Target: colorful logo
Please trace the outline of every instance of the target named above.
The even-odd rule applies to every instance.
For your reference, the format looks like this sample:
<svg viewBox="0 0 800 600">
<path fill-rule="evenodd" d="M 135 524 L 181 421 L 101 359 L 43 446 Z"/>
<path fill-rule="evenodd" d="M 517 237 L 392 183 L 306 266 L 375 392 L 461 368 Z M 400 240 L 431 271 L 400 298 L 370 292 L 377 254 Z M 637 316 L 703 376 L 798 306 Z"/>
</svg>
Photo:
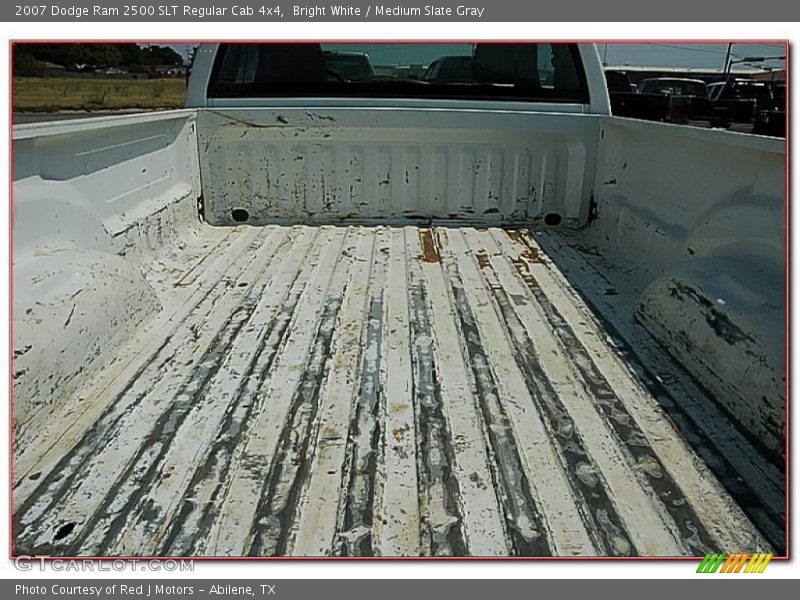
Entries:
<svg viewBox="0 0 800 600">
<path fill-rule="evenodd" d="M 760 553 L 752 554 L 744 553 L 728 554 L 720 553 L 718 554 L 706 554 L 704 558 L 697 569 L 696 573 L 763 573 L 774 554 Z"/>
</svg>

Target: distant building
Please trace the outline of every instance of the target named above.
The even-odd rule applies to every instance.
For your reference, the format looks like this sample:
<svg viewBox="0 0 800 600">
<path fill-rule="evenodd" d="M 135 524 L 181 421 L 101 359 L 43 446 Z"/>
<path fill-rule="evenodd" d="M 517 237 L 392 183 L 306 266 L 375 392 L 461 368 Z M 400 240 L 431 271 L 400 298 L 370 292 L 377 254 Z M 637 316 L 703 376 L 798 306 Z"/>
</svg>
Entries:
<svg viewBox="0 0 800 600">
<path fill-rule="evenodd" d="M 50 62 L 41 62 L 37 61 L 41 68 L 41 75 L 45 77 L 63 77 L 66 70 L 64 66 L 54 63 Z"/>
<path fill-rule="evenodd" d="M 634 65 L 609 65 L 603 68 L 608 71 L 625 71 L 632 83 L 637 83 L 643 79 L 664 77 L 700 79 L 708 83 L 724 80 L 726 76 L 723 68 L 697 67 L 669 67 Z M 786 77 L 785 68 L 770 70 L 762 68 L 748 68 L 734 65 L 730 73 L 731 78 L 785 81 Z"/>
<path fill-rule="evenodd" d="M 156 66 L 151 70 L 154 72 L 153 77 L 172 78 L 185 77 L 186 73 L 186 69 L 184 66 L 167 65 L 163 66 Z"/>
<path fill-rule="evenodd" d="M 129 73 L 128 69 L 123 67 L 112 67 L 104 69 L 99 69 L 95 72 L 100 72 L 106 75 L 113 76 L 127 76 Z"/>
</svg>

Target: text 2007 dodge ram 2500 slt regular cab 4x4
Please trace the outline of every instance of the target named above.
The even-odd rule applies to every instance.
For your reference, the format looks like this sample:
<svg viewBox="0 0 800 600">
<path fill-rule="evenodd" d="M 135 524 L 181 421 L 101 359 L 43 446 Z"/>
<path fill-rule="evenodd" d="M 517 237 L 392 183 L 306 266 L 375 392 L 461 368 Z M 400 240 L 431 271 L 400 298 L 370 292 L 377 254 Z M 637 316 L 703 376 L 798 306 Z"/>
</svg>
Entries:
<svg viewBox="0 0 800 600">
<path fill-rule="evenodd" d="M 375 75 L 352 80 L 335 69 L 336 44 L 204 45 L 196 53 L 185 110 L 20 126 L 13 132 L 14 174 L 14 552 L 29 555 L 384 556 L 698 556 L 711 551 L 784 553 L 784 212 L 785 150 L 783 140 L 612 117 L 598 51 L 590 44 L 476 44 L 451 46 L 395 44 L 343 48 L 369 56 Z M 442 55 L 463 55 L 470 68 L 457 82 L 424 81 L 408 64 L 430 64 Z"/>
</svg>

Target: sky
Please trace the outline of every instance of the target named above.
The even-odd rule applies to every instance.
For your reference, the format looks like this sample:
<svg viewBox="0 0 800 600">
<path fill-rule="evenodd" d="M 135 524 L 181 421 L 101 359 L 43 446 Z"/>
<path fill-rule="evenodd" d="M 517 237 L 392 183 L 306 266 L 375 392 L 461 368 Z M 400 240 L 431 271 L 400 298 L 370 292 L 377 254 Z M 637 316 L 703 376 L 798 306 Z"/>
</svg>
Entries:
<svg viewBox="0 0 800 600">
<path fill-rule="evenodd" d="M 611 65 L 653 66 L 706 67 L 723 67 L 728 44 L 691 44 L 653 43 L 651 44 L 599 44 L 598 49 L 605 63 Z M 731 52 L 734 61 L 750 57 L 770 57 L 783 56 L 785 49 L 781 44 L 733 44 Z M 779 68 L 784 67 L 784 61 L 770 60 L 763 63 L 764 67 Z"/>
<path fill-rule="evenodd" d="M 598 48 L 601 57 L 608 65 L 702 67 L 723 67 L 728 44 L 651 43 L 649 44 L 599 44 Z M 464 45 L 449 44 L 422 45 L 416 49 L 409 47 L 406 64 L 426 64 L 439 56 L 463 53 Z M 732 48 L 732 57 L 736 61 L 749 57 L 775 57 L 784 55 L 784 47 L 780 44 L 734 44 Z M 381 50 L 381 45 L 374 44 L 368 49 L 374 64 L 381 64 L 381 57 L 388 49 Z M 785 64 L 779 60 L 764 61 L 763 66 L 774 68 L 782 68 Z M 337 45 L 341 49 L 363 50 L 365 45 L 345 44 Z M 174 49 L 185 57 L 187 45 L 172 45 Z M 754 66 L 742 63 L 743 67 Z"/>
</svg>

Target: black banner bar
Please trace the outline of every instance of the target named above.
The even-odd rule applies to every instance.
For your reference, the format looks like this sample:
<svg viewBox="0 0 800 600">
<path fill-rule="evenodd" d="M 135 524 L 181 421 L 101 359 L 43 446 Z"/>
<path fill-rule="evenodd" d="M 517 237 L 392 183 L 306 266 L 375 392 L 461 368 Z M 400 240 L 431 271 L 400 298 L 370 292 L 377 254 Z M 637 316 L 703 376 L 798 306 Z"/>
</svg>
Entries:
<svg viewBox="0 0 800 600">
<path fill-rule="evenodd" d="M 697 22 L 769 22 L 800 21 L 800 3 L 783 0 L 724 0 L 671 0 L 667 2 L 644 2 L 640 0 L 572 0 L 568 2 L 504 0 L 438 0 L 426 3 L 420 0 L 388 1 L 384 3 L 364 0 L 350 0 L 343 2 L 324 2 L 317 0 L 306 0 L 302 2 L 283 2 L 279 0 L 191 0 L 187 1 L 161 0 L 61 0 L 55 1 L 19 0 L 0 4 L 0 17 L 6 22 L 67 22 L 71 21 L 108 22 L 198 22 L 219 21 L 242 22 L 362 21 L 369 22 L 431 21 L 484 22 L 579 22 L 583 21 L 610 22 L 662 21 Z M 709 28 L 709 36 L 713 36 L 714 30 Z"/>
<path fill-rule="evenodd" d="M 650 600 L 673 600 L 678 597 L 701 597 L 712 594 L 732 600 L 736 598 L 752 598 L 756 595 L 788 593 L 793 581 L 698 575 L 691 579 L 655 580 L 303 580 L 164 580 L 73 580 L 3 581 L 0 587 L 2 597 L 32 600 L 144 599 L 155 600 L 213 600 L 221 598 L 228 600 L 306 600 L 318 598 L 328 600 L 368 598 L 395 600 L 446 598 L 493 600 L 497 598 L 543 598 L 572 597 L 595 598 L 610 595 L 626 598 L 646 597 Z"/>
</svg>

